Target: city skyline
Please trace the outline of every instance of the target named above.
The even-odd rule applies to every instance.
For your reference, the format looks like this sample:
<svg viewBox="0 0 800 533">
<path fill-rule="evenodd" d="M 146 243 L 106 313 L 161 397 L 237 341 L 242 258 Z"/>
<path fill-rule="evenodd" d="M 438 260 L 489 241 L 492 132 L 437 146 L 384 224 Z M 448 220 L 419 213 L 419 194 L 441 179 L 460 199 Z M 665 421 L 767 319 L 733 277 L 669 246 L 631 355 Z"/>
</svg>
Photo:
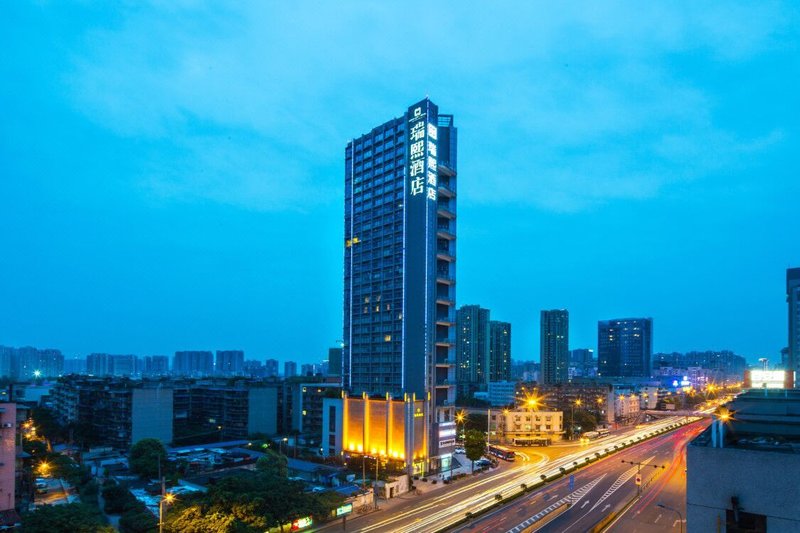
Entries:
<svg viewBox="0 0 800 533">
<path fill-rule="evenodd" d="M 538 310 L 561 307 L 570 311 L 570 348 L 596 348 L 596 322 L 618 316 L 651 316 L 656 324 L 653 352 L 724 349 L 777 362 L 786 343 L 785 268 L 799 265 L 796 215 L 789 199 L 797 196 L 797 105 L 797 11 L 776 4 L 746 8 L 656 8 L 637 14 L 635 31 L 630 15 L 612 8 L 602 15 L 578 6 L 541 21 L 538 6 L 523 6 L 513 22 L 486 13 L 454 14 L 439 6 L 411 36 L 431 40 L 441 27 L 431 21 L 454 17 L 452 44 L 473 32 L 479 53 L 447 46 L 415 78 L 417 63 L 406 61 L 405 30 L 395 29 L 400 7 L 376 6 L 353 23 L 377 45 L 366 51 L 343 18 L 325 12 L 299 14 L 339 46 L 327 53 L 301 44 L 280 25 L 295 16 L 279 7 L 232 10 L 13 5 L 1 25 L 11 44 L 0 70 L 11 83 L 0 91 L 7 114 L 0 125 L 0 193 L 7 201 L 0 215 L 0 247 L 9 252 L 0 266 L 0 344 L 60 349 L 68 359 L 96 352 L 145 355 L 233 347 L 250 359 L 319 361 L 342 335 L 341 147 L 352 137 L 426 94 L 458 117 L 460 130 L 459 269 L 458 305 L 477 301 L 512 324 L 514 360 L 538 360 Z M 288 44 L 297 44 L 287 55 L 254 53 Z M 361 8 L 342 5 L 335 14 L 356 16 Z M 786 75 L 776 84 L 775 65 Z M 366 52 L 353 64 L 354 51 Z"/>
</svg>

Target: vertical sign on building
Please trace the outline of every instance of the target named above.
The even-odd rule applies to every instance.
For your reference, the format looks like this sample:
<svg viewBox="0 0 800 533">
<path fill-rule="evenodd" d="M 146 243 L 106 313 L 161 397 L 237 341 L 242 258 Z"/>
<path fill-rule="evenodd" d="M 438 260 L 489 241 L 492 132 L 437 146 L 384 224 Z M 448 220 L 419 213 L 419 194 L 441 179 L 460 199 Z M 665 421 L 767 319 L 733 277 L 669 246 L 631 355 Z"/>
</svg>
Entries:
<svg viewBox="0 0 800 533">
<path fill-rule="evenodd" d="M 403 358 L 403 391 L 416 394 L 418 398 L 424 398 L 432 385 L 432 373 L 430 369 L 434 348 L 433 337 L 435 329 L 435 290 L 438 159 L 437 154 L 438 148 L 437 139 L 438 107 L 426 98 L 408 108 L 405 118 L 407 131 L 404 212 L 404 261 Z"/>
<path fill-rule="evenodd" d="M 437 138 L 438 134 L 436 125 L 430 121 L 428 105 L 428 101 L 424 101 L 412 107 L 408 115 L 409 147 L 408 166 L 409 192 L 411 197 L 423 194 L 429 200 L 435 202 L 437 198 L 437 165 L 438 161 L 437 148 Z"/>
</svg>

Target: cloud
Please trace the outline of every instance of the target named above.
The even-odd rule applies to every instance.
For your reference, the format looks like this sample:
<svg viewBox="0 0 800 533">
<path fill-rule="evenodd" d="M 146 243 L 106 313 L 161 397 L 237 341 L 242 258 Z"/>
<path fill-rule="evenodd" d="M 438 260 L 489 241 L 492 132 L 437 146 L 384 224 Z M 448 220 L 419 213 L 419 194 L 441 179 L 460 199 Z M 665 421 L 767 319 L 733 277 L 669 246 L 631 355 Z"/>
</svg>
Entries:
<svg viewBox="0 0 800 533">
<path fill-rule="evenodd" d="M 345 141 L 400 113 L 406 104 L 427 93 L 447 111 L 456 109 L 461 135 L 461 170 L 498 193 L 484 194 L 482 187 L 462 188 L 466 202 L 517 201 L 547 209 L 572 211 L 606 200 L 652 198 L 670 181 L 700 177 L 746 147 L 758 150 L 760 136 L 728 131 L 713 120 L 717 95 L 710 86 L 680 71 L 685 58 L 712 65 L 741 63 L 777 47 L 797 16 L 779 4 L 678 6 L 583 2 L 553 8 L 552 4 L 509 2 L 467 10 L 459 3 L 438 5 L 330 4 L 307 6 L 260 2 L 229 10 L 187 2 L 128 6 L 116 22 L 89 29 L 82 49 L 73 51 L 74 70 L 66 76 L 72 104 L 93 121 L 122 138 L 147 139 L 155 151 L 137 177 L 149 192 L 168 198 L 202 198 L 263 210 L 292 209 L 308 196 L 319 199 L 341 190 L 341 160 Z M 714 158 L 700 146 L 720 147 Z M 503 187 L 514 182 L 513 197 Z"/>
</svg>

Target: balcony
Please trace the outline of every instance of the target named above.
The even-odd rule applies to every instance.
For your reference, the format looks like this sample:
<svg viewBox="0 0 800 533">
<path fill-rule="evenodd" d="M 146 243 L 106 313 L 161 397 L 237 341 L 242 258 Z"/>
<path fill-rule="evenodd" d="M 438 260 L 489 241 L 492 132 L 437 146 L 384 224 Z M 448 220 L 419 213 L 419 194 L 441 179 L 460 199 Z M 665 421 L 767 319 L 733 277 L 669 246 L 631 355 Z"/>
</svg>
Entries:
<svg viewBox="0 0 800 533">
<path fill-rule="evenodd" d="M 442 305 L 446 305 L 450 306 L 455 304 L 454 300 L 449 296 L 441 295 L 437 295 L 436 299 L 436 303 Z"/>
<path fill-rule="evenodd" d="M 439 245 L 437 248 L 437 258 L 450 262 L 455 260 L 455 252 L 450 250 L 450 246 L 443 246 Z"/>
<path fill-rule="evenodd" d="M 440 180 L 438 184 L 438 197 L 451 198 L 455 197 L 456 193 L 448 186 L 448 184 Z"/>
<path fill-rule="evenodd" d="M 455 343 L 455 339 L 451 337 L 440 337 L 435 340 L 436 345 L 441 346 L 451 346 Z"/>
<path fill-rule="evenodd" d="M 455 234 L 452 232 L 449 224 L 438 224 L 437 229 L 437 237 L 443 239 L 452 240 L 456 238 Z"/>
<path fill-rule="evenodd" d="M 454 318 L 452 314 L 443 314 L 436 317 L 436 325 L 452 326 L 454 323 Z"/>
<path fill-rule="evenodd" d="M 435 387 L 439 388 L 442 387 L 450 387 L 450 386 L 455 384 L 456 383 L 451 383 L 450 380 L 446 379 L 437 379 L 435 385 Z"/>
<path fill-rule="evenodd" d="M 437 216 L 442 217 L 449 219 L 455 219 L 456 216 L 454 212 L 450 210 L 450 207 L 449 203 L 440 203 L 437 207 Z"/>
<path fill-rule="evenodd" d="M 436 279 L 437 283 L 441 283 L 449 285 L 454 285 L 455 281 L 454 277 L 449 274 L 449 272 L 437 271 L 436 275 Z"/>
</svg>

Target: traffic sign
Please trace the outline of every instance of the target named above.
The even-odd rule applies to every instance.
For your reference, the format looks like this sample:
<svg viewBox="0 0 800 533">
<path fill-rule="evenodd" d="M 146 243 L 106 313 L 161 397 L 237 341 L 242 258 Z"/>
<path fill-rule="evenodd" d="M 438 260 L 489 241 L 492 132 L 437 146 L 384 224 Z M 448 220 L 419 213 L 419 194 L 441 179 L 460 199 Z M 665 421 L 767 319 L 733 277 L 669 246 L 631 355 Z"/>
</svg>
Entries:
<svg viewBox="0 0 800 533">
<path fill-rule="evenodd" d="M 635 477 L 635 483 L 638 487 L 639 486 L 642 484 L 642 479 L 641 474 L 639 474 L 637 473 Z"/>
</svg>

